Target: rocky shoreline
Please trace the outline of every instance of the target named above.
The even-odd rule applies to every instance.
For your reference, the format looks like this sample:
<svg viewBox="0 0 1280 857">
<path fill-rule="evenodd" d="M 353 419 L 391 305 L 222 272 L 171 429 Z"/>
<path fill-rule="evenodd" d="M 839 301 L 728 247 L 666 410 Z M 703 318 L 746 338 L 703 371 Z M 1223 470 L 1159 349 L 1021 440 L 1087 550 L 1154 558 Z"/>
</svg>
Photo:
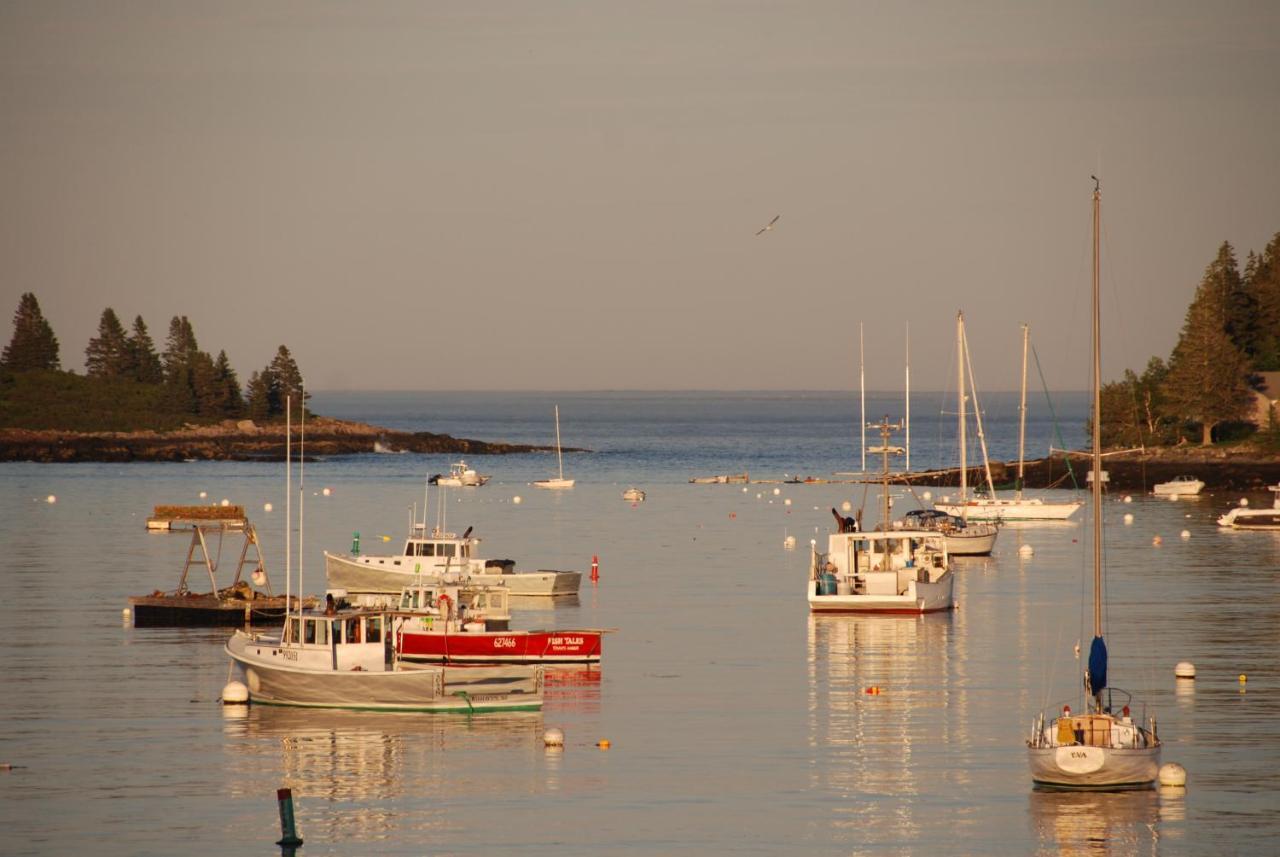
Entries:
<svg viewBox="0 0 1280 857">
<path fill-rule="evenodd" d="M 1108 455 L 1102 460 L 1109 491 L 1148 492 L 1155 485 L 1185 474 L 1198 478 L 1206 484 L 1205 491 L 1264 491 L 1268 486 L 1280 483 L 1280 456 L 1246 448 L 1232 449 L 1175 447 Z M 1051 457 L 1024 462 L 1025 482 L 1027 488 L 1074 487 L 1068 469 L 1066 455 L 1056 454 Z M 907 480 L 913 484 L 937 486 L 955 486 L 960 481 L 958 468 L 911 475 Z M 999 486 L 1012 483 L 1017 476 L 1016 462 L 991 462 L 992 480 Z M 1090 463 L 1088 455 L 1074 454 L 1069 457 L 1076 481 L 1081 487 L 1085 486 Z M 970 485 L 980 485 L 986 482 L 981 467 L 970 468 L 968 481 Z"/>
<path fill-rule="evenodd" d="M 0 429 L 0 461 L 71 462 L 111 462 L 213 460 L 284 460 L 286 441 L 284 425 L 257 425 L 245 419 L 208 426 L 190 426 L 174 432 L 155 431 L 86 433 L 43 430 Z M 310 457 L 383 451 L 472 455 L 495 455 L 551 451 L 553 447 L 488 442 L 423 432 L 394 431 L 367 424 L 317 417 L 306 423 L 306 454 Z"/>
</svg>

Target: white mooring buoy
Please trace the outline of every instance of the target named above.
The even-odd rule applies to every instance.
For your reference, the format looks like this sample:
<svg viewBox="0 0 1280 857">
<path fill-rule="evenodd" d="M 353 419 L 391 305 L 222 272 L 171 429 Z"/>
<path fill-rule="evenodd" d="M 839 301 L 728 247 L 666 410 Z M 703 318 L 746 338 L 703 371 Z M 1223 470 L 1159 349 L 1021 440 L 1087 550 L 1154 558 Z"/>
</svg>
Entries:
<svg viewBox="0 0 1280 857">
<path fill-rule="evenodd" d="M 1132 502 L 1132 496 L 1130 495 L 1125 495 L 1123 498 L 1123 502 L 1127 504 L 1131 504 Z"/>
<path fill-rule="evenodd" d="M 222 691 L 222 702 L 226 705 L 240 705 L 249 703 L 249 692 L 247 687 L 244 683 L 233 680 L 225 685 Z"/>
<path fill-rule="evenodd" d="M 51 494 L 46 497 L 46 502 L 49 504 L 54 504 L 58 501 L 56 495 Z"/>
<path fill-rule="evenodd" d="M 1181 539 L 1185 540 L 1189 540 L 1191 538 L 1191 534 L 1189 530 L 1183 529 L 1180 534 Z"/>
<path fill-rule="evenodd" d="M 1239 506 L 1243 507 L 1247 507 L 1249 504 L 1248 498 L 1241 498 L 1239 501 Z"/>
<path fill-rule="evenodd" d="M 126 607 L 122 609 L 122 620 L 127 623 L 131 617 L 131 613 L 130 609 Z"/>
<path fill-rule="evenodd" d="M 512 503 L 517 505 L 522 503 L 522 496 L 517 495 L 512 498 Z"/>
<path fill-rule="evenodd" d="M 1030 557 L 1034 555 L 1034 549 L 1032 545 L 1024 543 L 1019 548 L 1019 555 L 1023 557 Z"/>
<path fill-rule="evenodd" d="M 264 512 L 269 513 L 273 511 L 273 504 L 269 502 L 265 502 L 263 508 Z"/>
<path fill-rule="evenodd" d="M 1160 786 L 1173 786 L 1178 787 L 1186 785 L 1187 777 L 1186 770 L 1182 765 L 1175 763 L 1166 763 L 1160 767 L 1158 775 Z"/>
<path fill-rule="evenodd" d="M 841 510 L 845 512 L 851 511 L 852 507 L 851 502 L 846 500 L 842 502 L 841 506 Z"/>
<path fill-rule="evenodd" d="M 564 747 L 564 733 L 559 727 L 552 727 L 545 730 L 543 735 L 544 745 L 548 747 Z"/>
<path fill-rule="evenodd" d="M 1123 517 L 1123 521 L 1125 525 L 1132 525 L 1134 517 L 1131 513 L 1126 513 Z"/>
<path fill-rule="evenodd" d="M 1185 661 L 1181 661 L 1175 667 L 1175 677 L 1182 679 L 1194 679 L 1196 675 L 1196 669 L 1193 663 Z"/>
<path fill-rule="evenodd" d="M 922 498 L 926 501 L 932 501 L 932 494 L 929 490 L 922 493 Z"/>
</svg>

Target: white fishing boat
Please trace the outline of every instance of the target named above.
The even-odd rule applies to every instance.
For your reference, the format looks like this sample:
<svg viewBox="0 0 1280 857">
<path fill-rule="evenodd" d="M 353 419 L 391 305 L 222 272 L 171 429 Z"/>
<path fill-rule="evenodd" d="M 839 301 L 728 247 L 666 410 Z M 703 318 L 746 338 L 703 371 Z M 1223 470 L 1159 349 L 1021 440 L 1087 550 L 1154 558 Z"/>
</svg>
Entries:
<svg viewBox="0 0 1280 857">
<path fill-rule="evenodd" d="M 860 531 L 854 518 L 843 519 L 835 532 L 828 535 L 828 550 L 823 554 L 813 547 L 807 585 L 807 600 L 812 613 L 897 613 L 918 614 L 948 610 L 954 608 L 954 582 L 944 538 L 939 532 L 892 527 L 868 531 Z M 886 421 L 879 424 L 885 444 L 868 451 L 882 453 L 885 459 L 882 479 L 884 507 L 881 521 L 889 522 L 888 454 L 901 454 L 903 448 L 886 445 L 890 430 L 897 429 Z"/>
<path fill-rule="evenodd" d="M 628 487 L 622 494 L 622 499 L 629 502 L 643 502 L 647 496 L 643 490 L 633 487 Z"/>
<path fill-rule="evenodd" d="M 449 475 L 439 474 L 431 478 L 434 484 L 447 487 L 478 487 L 487 483 L 491 479 L 489 475 L 479 474 L 475 469 L 468 466 L 464 460 L 451 464 Z"/>
<path fill-rule="evenodd" d="M 950 514 L 973 520 L 1020 521 L 1063 521 L 1071 517 L 1084 504 L 1078 500 L 1047 502 L 1042 498 L 1023 496 L 1024 475 L 1027 355 L 1030 328 L 1023 324 L 1023 346 L 1018 467 L 1015 494 L 1013 498 L 999 498 L 996 493 L 986 458 L 985 438 L 983 441 L 983 453 L 986 470 L 988 497 L 962 497 L 958 503 L 939 503 L 934 506 Z M 976 391 L 970 370 L 970 384 L 978 417 L 979 437 L 982 431 Z M 968 354 L 966 341 L 964 348 L 966 362 Z M 959 393 L 963 402 L 963 386 Z M 961 337 L 963 341 L 963 326 L 961 321 Z"/>
<path fill-rule="evenodd" d="M 533 487 L 548 489 L 568 489 L 574 487 L 575 480 L 564 478 L 563 462 L 558 411 L 558 405 L 555 405 L 555 414 L 556 442 L 558 466 L 558 477 L 533 482 Z"/>
<path fill-rule="evenodd" d="M 502 584 L 514 595 L 554 597 L 576 595 L 580 588 L 581 572 L 561 570 L 516 571 L 514 562 L 502 559 L 483 559 L 479 553 L 480 538 L 473 536 L 470 527 L 460 535 L 447 529 L 444 512 L 448 505 L 441 499 L 436 526 L 428 530 L 425 511 L 427 504 L 424 493 L 423 517 L 420 522 L 413 513 L 409 533 L 398 553 L 379 555 L 361 553 L 358 534 L 353 539 L 351 552 L 346 554 L 324 552 L 327 584 L 329 588 L 356 594 L 396 595 L 420 578 L 429 583 L 446 579 L 472 580 L 478 585 Z"/>
<path fill-rule="evenodd" d="M 1280 483 L 1269 488 L 1274 494 L 1273 504 L 1271 508 L 1251 508 L 1243 506 L 1237 506 L 1218 518 L 1217 522 L 1219 527 L 1244 530 L 1280 530 Z"/>
<path fill-rule="evenodd" d="M 1163 496 L 1194 496 L 1199 494 L 1205 486 L 1204 482 L 1193 476 L 1183 475 L 1166 482 L 1156 484 L 1152 490 L 1153 494 Z"/>
<path fill-rule="evenodd" d="M 393 646 L 392 614 L 375 610 L 336 610 L 331 597 L 325 612 L 301 611 L 288 615 L 278 635 L 237 630 L 225 646 L 226 654 L 241 668 L 251 703 L 317 708 L 468 713 L 488 711 L 541 709 L 544 679 L 540 666 L 507 666 L 472 669 L 421 667 L 403 662 Z M 286 460 L 287 474 L 286 578 L 290 577 L 292 513 L 290 505 L 291 457 L 287 439 Z M 300 478 L 299 532 L 301 537 L 303 482 Z M 302 586 L 299 562 L 299 591 Z"/>
<path fill-rule="evenodd" d="M 1068 704 L 1042 713 L 1034 721 L 1027 743 L 1032 780 L 1039 787 L 1070 789 L 1117 790 L 1152 787 L 1158 775 L 1161 742 L 1157 734 L 1155 716 L 1144 717 L 1145 711 L 1134 714 L 1131 695 L 1108 684 L 1108 653 L 1103 634 L 1102 540 L 1103 532 L 1100 423 L 1101 353 L 1100 347 L 1099 240 L 1100 192 L 1096 186 L 1093 195 L 1093 248 L 1092 469 L 1094 476 L 1091 489 L 1093 522 L 1093 637 L 1084 674 L 1084 695 L 1074 714 Z"/>
</svg>

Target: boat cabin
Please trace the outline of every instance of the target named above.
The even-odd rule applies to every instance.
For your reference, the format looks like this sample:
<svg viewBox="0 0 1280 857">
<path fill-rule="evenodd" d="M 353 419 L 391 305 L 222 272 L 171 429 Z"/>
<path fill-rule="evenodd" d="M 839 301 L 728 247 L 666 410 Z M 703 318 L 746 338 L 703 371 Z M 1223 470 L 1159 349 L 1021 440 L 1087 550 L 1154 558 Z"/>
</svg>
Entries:
<svg viewBox="0 0 1280 857">
<path fill-rule="evenodd" d="M 386 669 L 390 651 L 389 618 L 381 613 L 353 610 L 330 615 L 305 612 L 300 616 L 291 614 L 285 626 L 281 651 L 286 660 L 298 661 L 301 667 L 327 659 L 336 670 L 382 671 Z"/>
<path fill-rule="evenodd" d="M 949 568 L 944 536 L 936 532 L 902 529 L 829 534 L 829 553 L 817 557 L 814 567 L 818 595 L 897 595 L 907 591 L 911 582 L 928 582 Z"/>
</svg>

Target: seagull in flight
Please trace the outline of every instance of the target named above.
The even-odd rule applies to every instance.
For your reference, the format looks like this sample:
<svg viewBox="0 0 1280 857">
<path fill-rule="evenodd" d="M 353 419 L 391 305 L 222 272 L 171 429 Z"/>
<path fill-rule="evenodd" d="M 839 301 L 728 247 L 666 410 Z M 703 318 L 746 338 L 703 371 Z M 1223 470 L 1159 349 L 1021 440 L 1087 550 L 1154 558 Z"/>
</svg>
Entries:
<svg viewBox="0 0 1280 857">
<path fill-rule="evenodd" d="M 777 222 L 780 218 L 780 215 L 776 215 L 769 223 L 758 230 L 755 234 L 757 236 L 772 230 Z"/>
</svg>

